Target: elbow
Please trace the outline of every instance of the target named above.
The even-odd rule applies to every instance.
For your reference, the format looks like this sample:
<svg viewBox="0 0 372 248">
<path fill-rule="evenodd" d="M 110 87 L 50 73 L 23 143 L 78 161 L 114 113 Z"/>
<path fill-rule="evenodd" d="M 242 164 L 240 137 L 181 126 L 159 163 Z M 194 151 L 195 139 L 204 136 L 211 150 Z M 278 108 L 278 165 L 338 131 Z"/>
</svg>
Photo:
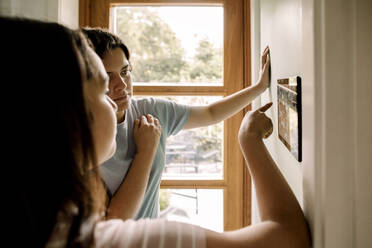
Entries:
<svg viewBox="0 0 372 248">
<path fill-rule="evenodd" d="M 106 220 L 115 219 L 120 219 L 124 221 L 129 219 L 133 219 L 135 215 L 136 214 L 130 213 L 122 209 L 118 209 L 112 208 L 109 207 L 107 211 L 106 218 Z"/>
<path fill-rule="evenodd" d="M 293 230 L 292 234 L 291 234 L 293 242 L 293 246 L 289 246 L 287 247 L 300 248 L 307 248 L 311 246 L 310 237 L 309 232 L 305 231 L 303 232 L 301 231 Z"/>
<path fill-rule="evenodd" d="M 207 116 L 206 115 L 208 121 L 208 125 L 212 125 L 220 122 L 227 118 L 225 117 L 227 116 L 222 116 L 221 113 L 221 111 L 218 111 L 218 110 L 213 104 L 208 106 L 206 111 L 205 112 Z"/>
<path fill-rule="evenodd" d="M 289 211 L 287 212 L 278 214 L 274 217 L 267 219 L 271 219 L 271 222 L 276 223 L 274 228 L 276 229 L 275 233 L 279 233 L 278 236 L 283 238 L 282 240 L 285 245 L 279 247 L 303 248 L 311 247 L 311 234 L 310 229 L 305 216 L 302 211 Z"/>
<path fill-rule="evenodd" d="M 289 215 L 285 216 L 284 215 L 276 218 L 271 218 L 271 220 L 264 221 L 270 226 L 271 231 L 270 231 L 272 239 L 276 245 L 276 247 L 280 247 L 303 248 L 307 248 L 311 246 L 311 238 L 310 231 L 307 224 L 304 216 L 299 217 L 295 218 Z"/>
<path fill-rule="evenodd" d="M 301 248 L 307 248 L 311 246 L 311 238 L 310 231 L 307 225 L 303 223 L 300 224 L 298 223 L 290 225 L 288 225 L 282 226 L 284 225 L 280 225 L 281 232 L 284 238 L 286 244 L 282 247 Z"/>
</svg>

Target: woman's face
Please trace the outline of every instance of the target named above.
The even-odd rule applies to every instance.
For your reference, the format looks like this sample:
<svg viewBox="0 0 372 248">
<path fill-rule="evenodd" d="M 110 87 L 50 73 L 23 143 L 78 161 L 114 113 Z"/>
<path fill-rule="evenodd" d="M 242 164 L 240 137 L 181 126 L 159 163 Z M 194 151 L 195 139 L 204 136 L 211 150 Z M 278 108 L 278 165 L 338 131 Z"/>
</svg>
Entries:
<svg viewBox="0 0 372 248">
<path fill-rule="evenodd" d="M 93 77 L 89 81 L 84 83 L 84 93 L 88 108 L 92 115 L 93 120 L 92 125 L 93 141 L 94 141 L 97 158 L 97 162 L 100 164 L 109 159 L 114 153 L 116 149 L 116 116 L 117 106 L 110 98 L 107 94 L 109 90 L 108 85 L 109 79 L 101 60 L 95 52 L 90 48 L 88 48 L 88 56 L 93 68 Z"/>
<path fill-rule="evenodd" d="M 133 92 L 132 79 L 130 70 L 130 64 L 123 51 L 120 47 L 116 48 L 106 52 L 103 56 L 102 61 L 106 71 L 109 76 L 109 97 L 117 104 L 118 108 L 117 113 L 117 117 L 118 123 L 123 121 L 125 117 L 125 110 L 128 109 L 131 103 L 131 99 Z"/>
</svg>

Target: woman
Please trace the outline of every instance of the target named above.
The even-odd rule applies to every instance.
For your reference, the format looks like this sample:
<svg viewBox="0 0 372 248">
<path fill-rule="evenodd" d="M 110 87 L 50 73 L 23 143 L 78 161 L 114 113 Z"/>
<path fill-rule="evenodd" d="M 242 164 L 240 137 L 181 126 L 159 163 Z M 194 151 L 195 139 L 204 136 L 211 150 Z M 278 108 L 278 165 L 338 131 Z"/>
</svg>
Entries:
<svg viewBox="0 0 372 248">
<path fill-rule="evenodd" d="M 159 196 L 160 184 L 165 162 L 166 141 L 169 136 L 177 134 L 181 130 L 209 126 L 227 119 L 244 108 L 256 97 L 266 90 L 269 84 L 268 62 L 269 48 L 267 47 L 263 53 L 260 79 L 256 84 L 208 105 L 202 106 L 186 105 L 158 98 L 152 98 L 132 99 L 133 90 L 129 50 L 120 38 L 106 30 L 98 28 L 84 28 L 83 31 L 92 42 L 98 55 L 102 60 L 106 70 L 110 77 L 109 85 L 110 91 L 109 95 L 118 106 L 117 117 L 118 121 L 117 136 L 117 149 L 113 157 L 101 166 L 101 174 L 109 193 L 110 202 L 107 213 L 107 218 L 121 218 L 125 220 L 129 218 L 157 218 L 159 214 Z M 132 133 L 136 127 L 134 120 L 141 118 L 141 115 L 150 115 L 150 118 L 157 118 L 161 125 L 162 130 L 160 138 L 156 135 L 140 139 Z M 144 144 L 153 144 L 145 149 Z M 147 154 L 146 159 L 139 154 Z M 127 204 L 122 204 L 123 200 Z M 154 140 L 157 142 L 148 142 Z"/>
<path fill-rule="evenodd" d="M 87 45 L 80 34 L 57 24 L 15 19 L 0 18 L 0 26 L 7 39 L 1 39 L 1 45 L 6 48 L 2 58 L 7 62 L 2 66 L 5 89 L 16 94 L 15 101 L 8 105 L 4 127 L 9 133 L 3 140 L 6 157 L 13 158 L 11 166 L 6 167 L 8 175 L 18 175 L 19 181 L 11 192 L 14 197 L 10 201 L 11 208 L 6 214 L 11 216 L 17 228 L 11 231 L 18 239 L 13 241 L 17 246 L 40 247 L 179 247 L 292 247 L 307 247 L 309 240 L 304 217 L 296 199 L 265 148 L 262 139 L 272 133 L 272 122 L 263 114 L 272 104 L 268 104 L 244 118 L 239 133 L 239 140 L 257 190 L 259 208 L 262 220 L 260 224 L 232 232 L 217 233 L 195 226 L 162 220 L 123 221 L 118 219 L 107 221 L 102 220 L 105 198 L 98 171 L 98 165 L 111 157 L 116 147 L 115 139 L 116 106 L 107 95 L 108 89 L 108 78 L 100 59 Z M 14 149 L 21 142 L 23 150 Z M 26 59 L 32 59 L 32 63 L 23 63 Z M 26 43 L 24 37 L 28 38 Z"/>
</svg>

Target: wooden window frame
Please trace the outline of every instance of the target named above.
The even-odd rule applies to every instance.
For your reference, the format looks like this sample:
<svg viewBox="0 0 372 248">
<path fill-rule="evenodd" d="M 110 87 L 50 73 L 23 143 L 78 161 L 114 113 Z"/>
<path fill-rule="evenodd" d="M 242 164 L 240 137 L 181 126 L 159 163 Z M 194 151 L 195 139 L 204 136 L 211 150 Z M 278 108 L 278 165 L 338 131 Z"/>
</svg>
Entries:
<svg viewBox="0 0 372 248">
<path fill-rule="evenodd" d="M 108 28 L 110 27 L 110 7 L 117 5 L 149 5 L 196 6 L 224 6 L 224 61 L 223 86 L 134 86 L 134 94 L 155 96 L 170 95 L 188 95 L 227 96 L 251 85 L 250 60 L 250 0 L 244 0 L 133 0 L 79 0 L 79 24 L 81 28 L 86 26 Z M 222 180 L 162 180 L 160 188 L 189 188 L 212 189 L 223 189 L 224 203 L 224 231 L 233 230 L 251 224 L 251 180 L 238 144 L 237 135 L 244 112 L 251 107 L 247 107 L 247 109 L 224 121 L 224 176 Z"/>
</svg>

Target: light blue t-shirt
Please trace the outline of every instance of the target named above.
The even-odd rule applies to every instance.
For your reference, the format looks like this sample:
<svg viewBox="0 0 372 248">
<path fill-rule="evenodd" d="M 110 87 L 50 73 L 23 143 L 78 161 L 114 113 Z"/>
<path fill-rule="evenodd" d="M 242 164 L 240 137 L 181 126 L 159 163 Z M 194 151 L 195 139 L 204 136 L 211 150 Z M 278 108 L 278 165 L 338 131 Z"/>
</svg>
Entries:
<svg viewBox="0 0 372 248">
<path fill-rule="evenodd" d="M 150 98 L 143 98 L 145 99 L 132 100 L 130 108 L 126 110 L 125 121 L 117 125 L 117 134 L 116 139 L 117 145 L 117 149 L 113 157 L 104 163 L 100 168 L 102 177 L 106 185 L 111 196 L 115 194 L 125 177 L 131 164 L 136 152 L 136 146 L 133 137 L 133 128 L 135 120 L 146 114 L 150 114 L 158 119 L 162 127 L 162 132 L 159 143 L 150 174 L 147 188 L 145 193 L 143 202 L 135 219 L 144 218 L 157 218 L 160 210 L 159 203 L 159 191 L 161 178 L 165 162 L 165 152 L 166 140 L 168 136 L 177 134 L 183 127 L 189 116 L 189 110 L 188 106 L 162 99 Z"/>
</svg>

